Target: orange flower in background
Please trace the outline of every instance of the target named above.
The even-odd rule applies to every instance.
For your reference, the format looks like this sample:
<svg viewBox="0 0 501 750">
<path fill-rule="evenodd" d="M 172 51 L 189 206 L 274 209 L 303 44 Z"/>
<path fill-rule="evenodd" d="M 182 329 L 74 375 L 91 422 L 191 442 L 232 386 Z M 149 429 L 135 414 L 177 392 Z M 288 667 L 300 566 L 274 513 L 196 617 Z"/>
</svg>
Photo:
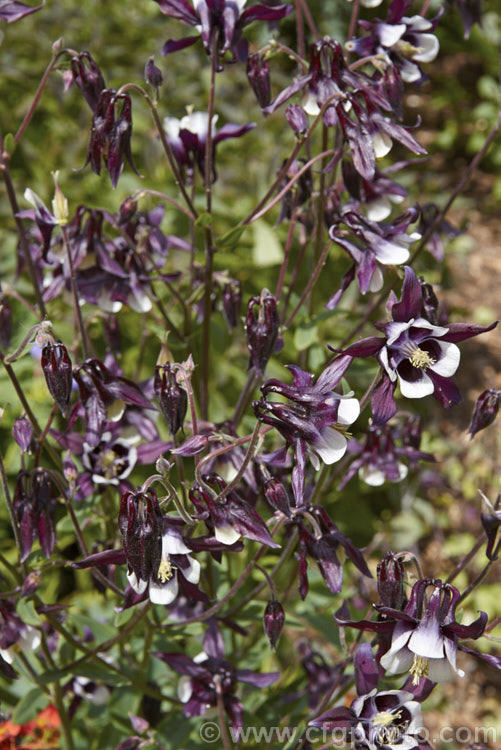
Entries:
<svg viewBox="0 0 501 750">
<path fill-rule="evenodd" d="M 0 725 L 0 750 L 56 750 L 59 746 L 60 733 L 59 729 L 61 722 L 58 712 L 53 705 L 49 705 L 32 720 L 22 725 L 17 725 L 8 720 Z"/>
</svg>

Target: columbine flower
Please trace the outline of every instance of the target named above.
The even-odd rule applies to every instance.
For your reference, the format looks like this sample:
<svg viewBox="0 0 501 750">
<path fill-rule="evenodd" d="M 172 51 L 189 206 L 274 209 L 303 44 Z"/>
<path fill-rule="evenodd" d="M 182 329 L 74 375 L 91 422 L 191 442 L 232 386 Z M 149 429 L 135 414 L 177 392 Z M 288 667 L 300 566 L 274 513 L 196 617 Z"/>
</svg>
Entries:
<svg viewBox="0 0 501 750">
<path fill-rule="evenodd" d="M 178 695 L 184 706 L 183 711 L 186 716 L 202 716 L 209 708 L 218 706 L 218 693 L 220 693 L 224 709 L 228 715 L 233 728 L 240 728 L 243 723 L 243 704 L 235 693 L 237 681 L 248 683 L 260 689 L 267 687 L 275 682 L 278 677 L 278 672 L 260 674 L 248 669 L 237 669 L 224 658 L 224 643 L 220 632 L 214 620 L 212 620 L 203 640 L 203 652 L 193 659 L 181 653 L 156 653 L 155 655 L 182 676 L 178 684 Z"/>
<path fill-rule="evenodd" d="M 309 723 L 333 733 L 337 729 L 349 731 L 352 743 L 356 748 L 368 748 L 374 750 L 381 748 L 396 750 L 409 750 L 415 747 L 430 747 L 419 736 L 423 728 L 421 707 L 412 692 L 401 690 L 391 690 L 378 692 L 376 688 L 366 695 L 360 695 L 351 703 L 350 707 L 342 706 L 329 710 Z"/>
<path fill-rule="evenodd" d="M 392 428 L 387 425 L 369 425 L 363 446 L 355 440 L 349 442 L 348 451 L 359 455 L 352 462 L 338 488 L 342 489 L 358 471 L 360 479 L 370 486 L 382 486 L 385 481 L 394 482 L 401 482 L 408 475 L 408 466 L 400 458 L 408 458 L 411 463 L 420 460 L 435 461 L 432 454 L 422 452 L 410 444 L 396 445 L 394 440 L 397 436 L 397 428 Z"/>
<path fill-rule="evenodd" d="M 280 348 L 282 342 L 279 338 L 280 321 L 277 309 L 275 297 L 265 288 L 259 297 L 252 297 L 249 301 L 247 308 L 246 325 L 246 336 L 247 344 L 250 354 L 250 360 L 249 367 L 253 366 L 255 370 L 263 375 L 268 361 L 273 352 Z"/>
<path fill-rule="evenodd" d="M 0 656 L 9 666 L 13 663 L 15 651 L 19 649 L 24 652 L 31 652 L 35 650 L 40 646 L 41 638 L 39 631 L 33 627 L 24 624 L 16 612 L 14 602 L 9 599 L 4 599 L 0 601 Z"/>
<path fill-rule="evenodd" d="M 492 388 L 483 391 L 477 399 L 468 432 L 470 435 L 471 440 L 476 433 L 492 424 L 496 418 L 499 408 L 501 397 L 501 391 Z"/>
<path fill-rule="evenodd" d="M 12 0 L 2 0 L 0 3 L 0 20 L 5 20 L 8 24 L 19 20 L 26 16 L 41 10 L 46 5 L 44 1 L 41 6 L 31 7 L 23 3 Z"/>
<path fill-rule="evenodd" d="M 72 363 L 66 347 L 61 342 L 55 343 L 48 342 L 42 349 L 41 356 L 41 365 L 49 392 L 59 407 L 63 416 L 67 416 L 72 390 Z"/>
<path fill-rule="evenodd" d="M 270 21 L 278 21 L 292 11 L 292 5 L 276 5 L 266 0 L 261 4 L 255 4 L 245 9 L 246 0 L 188 0 L 155 0 L 164 15 L 175 18 L 190 26 L 196 27 L 199 32 L 198 36 L 193 36 L 177 40 L 169 38 L 161 51 L 165 55 L 192 45 L 201 37 L 206 53 L 211 54 L 211 44 L 214 37 L 217 41 L 217 52 L 222 57 L 229 51 L 232 55 L 232 62 L 238 59 L 245 59 L 247 51 L 247 43 L 241 39 L 243 28 L 255 20 Z"/>
<path fill-rule="evenodd" d="M 55 513 L 57 504 L 52 483 L 49 475 L 42 467 L 31 472 L 21 471 L 18 475 L 16 483 L 13 501 L 20 528 L 23 551 L 21 560 L 25 561 L 31 551 L 33 543 L 37 538 L 46 557 L 50 559 L 55 543 Z"/>
<path fill-rule="evenodd" d="M 101 485 L 113 485 L 117 486 L 130 475 L 137 461 L 138 455 L 137 449 L 130 440 L 123 438 L 115 438 L 109 430 L 102 434 L 100 442 L 95 446 L 91 447 L 85 442 L 83 443 L 82 464 L 91 476 L 93 483 Z"/>
<path fill-rule="evenodd" d="M 496 560 L 497 556 L 496 552 L 499 546 L 494 550 L 498 530 L 501 525 L 500 497 L 498 496 L 495 507 L 483 492 L 479 490 L 482 500 L 482 509 L 480 513 L 481 520 L 487 539 L 487 543 L 486 554 L 489 560 Z"/>
<path fill-rule="evenodd" d="M 195 165 L 197 165 L 201 175 L 205 175 L 207 137 L 209 132 L 209 118 L 207 112 L 192 111 L 180 119 L 173 117 L 166 117 L 163 122 L 165 133 L 178 164 L 185 176 L 186 184 L 192 184 L 194 176 Z M 225 125 L 217 132 L 216 123 L 218 119 L 217 114 L 212 117 L 211 130 L 211 142 L 213 151 L 211 163 L 213 172 L 210 179 L 214 181 L 217 177 L 215 169 L 215 149 L 218 143 L 225 140 L 242 136 L 250 130 L 255 127 L 255 123 L 250 123 L 240 126 L 229 123 Z"/>
<path fill-rule="evenodd" d="M 64 78 L 66 92 L 73 83 L 81 91 L 83 96 L 93 113 L 96 111 L 101 93 L 106 87 L 104 79 L 98 66 L 88 52 L 85 51 L 73 57 L 71 61 L 71 70 Z"/>
<path fill-rule="evenodd" d="M 371 56 L 377 56 L 381 60 L 386 61 L 387 65 L 395 67 L 405 82 L 420 83 L 426 79 L 420 67 L 420 63 L 433 61 L 439 52 L 439 41 L 433 33 L 438 23 L 441 13 L 431 20 L 418 15 L 410 17 L 403 16 L 405 12 L 410 6 L 413 0 L 393 0 L 388 10 L 386 22 L 376 19 L 372 21 L 359 20 L 359 25 L 365 30 L 369 32 L 368 36 L 357 39 L 350 40 L 347 45 L 347 49 L 362 57 Z"/>
<path fill-rule="evenodd" d="M 344 211 L 339 219 L 333 223 L 329 230 L 330 239 L 349 253 L 356 265 L 356 273 L 361 293 L 380 291 L 384 282 L 382 267 L 389 265 L 395 266 L 406 262 L 410 256 L 410 248 L 421 236 L 418 232 L 407 233 L 408 226 L 417 220 L 417 212 L 412 208 L 391 223 L 375 222 L 363 216 L 358 212 L 349 208 Z M 326 304 L 327 309 L 332 309 L 339 301 L 339 291 Z M 341 229 L 342 224 L 348 229 Z"/>
<path fill-rule="evenodd" d="M 125 554 L 128 566 L 127 578 L 132 589 L 138 594 L 144 594 L 148 588 L 149 599 L 154 603 L 166 605 L 172 603 L 178 595 L 180 582 L 186 581 L 192 584 L 197 584 L 200 576 L 200 563 L 190 557 L 191 550 L 185 543 L 179 531 L 168 523 L 167 519 L 163 519 L 155 492 L 150 487 L 146 493 L 141 491 L 127 492 L 122 496 L 119 517 L 119 526 L 123 537 Z"/>
<path fill-rule="evenodd" d="M 318 456 L 328 465 L 337 461 L 344 455 L 347 446 L 346 427 L 354 422 L 359 416 L 360 408 L 358 400 L 352 397 L 352 393 L 342 396 L 333 390 L 343 376 L 349 361 L 341 357 L 323 371 L 315 383 L 312 375 L 290 364 L 288 368 L 293 374 L 293 385 L 287 385 L 275 379 L 266 381 L 261 388 L 263 400 L 252 403 L 258 419 L 277 428 L 286 440 L 288 445 L 293 444 L 302 452 L 308 449 L 314 465 L 319 468 Z M 264 400 L 271 392 L 287 397 L 289 403 Z"/>
<path fill-rule="evenodd" d="M 372 407 L 376 424 L 382 424 L 392 417 L 397 409 L 393 394 L 398 381 L 402 395 L 408 398 L 420 398 L 433 394 L 445 408 L 460 402 L 461 396 L 453 377 L 459 365 L 460 353 L 457 343 L 493 329 L 497 325 L 497 321 L 487 327 L 467 324 L 435 325 L 425 318 L 423 290 L 415 273 L 410 267 L 406 267 L 401 300 L 393 304 L 391 309 L 392 321 L 382 325 L 386 338 L 370 337 L 351 345 L 343 353 L 355 357 L 364 357 L 376 355 L 385 372 L 372 397 Z"/>
</svg>

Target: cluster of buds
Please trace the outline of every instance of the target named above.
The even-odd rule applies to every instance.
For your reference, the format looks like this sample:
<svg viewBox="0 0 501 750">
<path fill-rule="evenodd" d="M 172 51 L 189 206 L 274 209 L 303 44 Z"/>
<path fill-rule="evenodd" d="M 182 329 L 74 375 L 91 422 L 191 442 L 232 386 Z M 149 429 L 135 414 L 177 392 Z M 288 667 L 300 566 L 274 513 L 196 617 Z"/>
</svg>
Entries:
<svg viewBox="0 0 501 750">
<path fill-rule="evenodd" d="M 108 171 L 113 187 L 116 187 L 124 165 L 125 156 L 134 172 L 138 174 L 133 162 L 131 150 L 132 121 L 131 110 L 131 100 L 128 94 L 120 94 L 112 89 L 103 89 L 100 94 L 97 106 L 92 120 L 91 133 L 87 151 L 85 166 L 90 163 L 92 170 L 99 176 L 101 172 L 101 161 L 103 160 Z"/>
</svg>

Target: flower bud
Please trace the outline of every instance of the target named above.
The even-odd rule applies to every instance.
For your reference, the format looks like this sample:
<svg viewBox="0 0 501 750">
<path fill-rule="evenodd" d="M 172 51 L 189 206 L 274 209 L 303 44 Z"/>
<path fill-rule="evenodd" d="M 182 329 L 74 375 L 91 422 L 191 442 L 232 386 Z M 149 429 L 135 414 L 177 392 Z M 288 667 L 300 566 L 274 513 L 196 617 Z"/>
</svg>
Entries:
<svg viewBox="0 0 501 750">
<path fill-rule="evenodd" d="M 480 517 L 487 539 L 486 555 L 490 561 L 496 560 L 497 556 L 494 552 L 494 548 L 498 530 L 501 525 L 501 510 L 498 510 L 499 506 L 499 495 L 495 506 L 494 507 L 485 494 L 481 491 L 479 491 L 482 498 L 482 508 L 480 513 Z"/>
<path fill-rule="evenodd" d="M 392 553 L 388 553 L 377 567 L 377 586 L 380 599 L 380 605 L 397 609 L 402 609 L 404 602 L 404 567 L 401 559 Z"/>
<path fill-rule="evenodd" d="M 261 108 L 267 107 L 271 100 L 271 92 L 270 73 L 268 64 L 264 57 L 257 54 L 253 54 L 248 57 L 246 71 L 249 82 L 255 94 Z"/>
<path fill-rule="evenodd" d="M 160 405 L 161 410 L 171 434 L 175 435 L 182 426 L 186 415 L 188 402 L 187 393 L 179 384 L 176 379 L 176 375 L 169 364 L 159 365 L 155 368 L 154 389 Z"/>
<path fill-rule="evenodd" d="M 306 115 L 302 107 L 298 105 L 290 105 L 285 112 L 285 116 L 288 123 L 294 132 L 298 135 L 303 136 L 306 134 L 308 127 L 308 123 Z"/>
<path fill-rule="evenodd" d="M 33 435 L 32 425 L 26 417 L 20 417 L 15 420 L 12 431 L 13 436 L 23 452 L 30 452 L 30 446 Z"/>
<path fill-rule="evenodd" d="M 439 303 L 432 286 L 428 283 L 426 283 L 422 277 L 419 277 L 419 281 L 423 297 L 423 302 L 422 313 L 425 318 L 434 325 L 438 325 L 438 309 Z"/>
<path fill-rule="evenodd" d="M 496 417 L 499 409 L 499 404 L 501 396 L 501 392 L 491 388 L 481 393 L 476 402 L 469 429 L 470 439 L 479 431 L 492 424 Z"/>
<path fill-rule="evenodd" d="M 264 631 L 270 643 L 270 647 L 274 651 L 284 625 L 285 619 L 284 609 L 278 600 L 272 598 L 268 603 L 265 609 L 263 619 Z"/>
<path fill-rule="evenodd" d="M 72 388 L 72 363 L 66 348 L 62 343 L 48 343 L 42 348 L 41 364 L 49 392 L 59 407 L 63 416 L 66 416 L 70 401 Z"/>
<path fill-rule="evenodd" d="M 93 112 L 96 111 L 101 91 L 106 87 L 103 77 L 99 68 L 88 52 L 83 52 L 72 58 L 71 62 L 72 80 L 82 93 L 86 101 Z"/>
<path fill-rule="evenodd" d="M 148 581 L 152 576 L 156 576 L 161 562 L 163 519 L 155 491 L 150 488 L 145 493 L 139 490 L 125 492 L 121 498 L 119 514 L 119 528 L 123 536 L 124 552 L 126 556 L 129 572 L 135 574 L 137 581 Z"/>
<path fill-rule="evenodd" d="M 233 280 L 224 285 L 222 295 L 222 302 L 223 314 L 229 329 L 231 331 L 238 325 L 241 307 L 241 286 L 239 281 Z"/>
<path fill-rule="evenodd" d="M 291 513 L 289 499 L 284 485 L 278 480 L 274 478 L 266 480 L 264 489 L 265 497 L 269 504 L 274 510 L 278 510 L 283 513 L 286 517 L 291 518 Z"/>
<path fill-rule="evenodd" d="M 276 346 L 280 324 L 275 297 L 265 289 L 260 296 L 251 298 L 248 304 L 246 323 L 246 331 L 247 345 L 250 352 L 250 365 L 263 375 L 267 363 Z M 257 306 L 257 315 L 254 313 Z"/>
<path fill-rule="evenodd" d="M 162 85 L 163 81 L 163 77 L 162 73 L 159 68 L 155 65 L 153 56 L 151 56 L 146 64 L 144 73 L 146 82 L 152 86 L 156 91 L 158 97 L 158 88 Z"/>
<path fill-rule="evenodd" d="M 402 441 L 403 445 L 419 450 L 421 442 L 423 427 L 423 420 L 421 416 L 415 415 L 406 419 L 402 428 Z"/>
<path fill-rule="evenodd" d="M 33 595 L 36 591 L 40 585 L 42 581 L 42 574 L 38 571 L 32 571 L 27 577 L 23 583 L 21 594 L 21 597 L 25 597 Z"/>
<path fill-rule="evenodd" d="M 58 179 L 60 171 L 52 172 L 55 184 L 55 194 L 52 203 L 53 213 L 56 220 L 59 225 L 67 225 L 69 217 L 68 200 L 64 195 L 59 185 Z"/>
</svg>

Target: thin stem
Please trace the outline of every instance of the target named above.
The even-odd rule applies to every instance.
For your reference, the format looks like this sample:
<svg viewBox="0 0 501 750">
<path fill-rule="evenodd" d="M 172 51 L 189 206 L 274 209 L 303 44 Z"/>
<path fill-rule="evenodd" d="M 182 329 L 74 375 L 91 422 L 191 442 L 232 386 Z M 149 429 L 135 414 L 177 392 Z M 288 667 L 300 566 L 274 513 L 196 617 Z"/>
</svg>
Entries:
<svg viewBox="0 0 501 750">
<path fill-rule="evenodd" d="M 311 33 L 316 39 L 320 39 L 320 35 L 315 23 L 307 2 L 307 0 L 298 0 L 301 7 L 305 17 Z"/>
<path fill-rule="evenodd" d="M 317 280 L 325 261 L 331 242 L 330 238 L 325 245 L 318 262 L 308 283 L 295 308 L 284 323 L 284 327 L 288 328 L 293 319 L 300 309 Z"/>
<path fill-rule="evenodd" d="M 473 547 L 470 551 L 456 566 L 451 572 L 444 583 L 450 584 L 457 576 L 466 566 L 474 557 L 484 544 L 485 540 L 485 532 L 482 532 L 477 539 Z"/>
<path fill-rule="evenodd" d="M 284 250 L 284 257 L 281 266 L 279 276 L 275 293 L 275 297 L 278 305 L 281 294 L 286 270 L 287 270 L 288 262 L 293 238 L 294 230 L 296 225 L 297 211 L 297 192 L 294 196 L 292 209 L 287 238 Z"/>
<path fill-rule="evenodd" d="M 200 409 L 202 419 L 208 420 L 209 390 L 211 336 L 212 301 L 213 273 L 213 263 L 215 250 L 211 225 L 204 228 L 205 240 L 204 304 L 203 309 L 202 342 L 200 392 Z M 211 64 L 208 115 L 207 139 L 205 149 L 205 173 L 204 177 L 206 198 L 206 212 L 210 215 L 212 211 L 212 182 L 213 160 L 213 142 L 212 123 L 214 112 L 215 88 L 215 81 L 218 56 L 218 31 L 214 28 L 211 39 L 211 53 L 210 58 Z"/>
<path fill-rule="evenodd" d="M 67 230 L 65 225 L 60 225 L 64 245 L 68 261 L 73 300 L 74 312 L 80 332 L 83 355 L 84 359 L 88 359 L 90 355 L 89 350 L 87 334 L 84 323 L 79 302 L 78 291 L 75 272 L 70 245 Z"/>
<path fill-rule="evenodd" d="M 223 490 L 218 496 L 218 500 L 222 500 L 237 486 L 254 454 L 254 452 L 260 433 L 261 424 L 257 421 L 253 431 L 249 446 L 241 466 L 234 478 Z"/>
<path fill-rule="evenodd" d="M 54 684 L 54 702 L 61 721 L 64 739 L 66 746 L 66 750 L 74 750 L 74 743 L 73 743 L 69 717 L 64 704 L 63 697 L 63 693 L 60 682 L 56 681 Z"/>
<path fill-rule="evenodd" d="M 329 149 L 322 152 L 311 159 L 293 176 L 285 186 L 271 201 L 260 210 L 253 213 L 252 217 L 245 220 L 242 224 L 248 224 L 262 217 L 282 199 L 285 194 L 289 191 L 300 178 L 313 164 L 322 159 L 335 153 L 335 149 Z"/>
<path fill-rule="evenodd" d="M 300 56 L 304 58 L 305 56 L 305 46 L 304 29 L 304 25 L 302 9 L 302 4 L 299 0 L 295 0 L 296 18 L 296 25 L 297 45 Z"/>
<path fill-rule="evenodd" d="M 2 456 L 0 451 L 0 478 L 3 489 L 7 507 L 17 547 L 19 563 L 21 567 L 23 576 L 26 574 L 25 567 L 25 563 L 21 562 L 23 547 L 21 535 L 17 520 L 15 511 L 9 489 Z"/>
<path fill-rule="evenodd" d="M 37 439 L 37 447 L 36 452 L 34 458 L 34 466 L 36 467 L 39 465 L 41 452 L 42 450 L 43 444 L 49 431 L 50 427 L 58 409 L 58 405 L 54 403 L 50 413 L 49 418 L 45 427 L 41 435 Z"/>
<path fill-rule="evenodd" d="M 15 144 L 17 145 L 30 121 L 34 113 L 39 100 L 50 74 L 54 68 L 60 55 L 67 50 L 63 50 L 50 61 L 43 75 L 36 92 L 33 100 L 14 138 Z"/>
<path fill-rule="evenodd" d="M 347 38 L 349 41 L 354 36 L 358 18 L 360 4 L 360 0 L 354 0 L 348 33 Z"/>
<path fill-rule="evenodd" d="M 468 587 L 460 596 L 458 599 L 458 604 L 464 600 L 468 595 L 474 591 L 487 575 L 491 568 L 497 561 L 498 553 L 501 547 L 501 538 L 493 551 L 492 559 L 490 559 L 483 569 L 474 580 Z"/>
<path fill-rule="evenodd" d="M 174 206 L 180 211 L 186 215 L 189 219 L 194 220 L 196 217 L 191 211 L 183 206 L 177 201 L 171 197 L 164 193 L 160 191 L 149 189 L 141 189 L 134 192 L 132 196 L 135 199 L 141 199 L 145 195 L 149 195 L 160 198 L 168 202 Z"/>
<path fill-rule="evenodd" d="M 7 161 L 8 157 L 3 150 L 3 141 L 0 136 L 0 148 L 2 151 L 2 160 L 0 164 L 0 171 L 2 172 L 9 201 L 19 237 L 19 241 L 28 270 L 39 310 L 40 319 L 47 317 L 47 313 L 41 292 L 35 267 L 33 261 L 28 241 L 25 233 L 23 221 L 18 217 L 19 209 L 13 184 L 11 179 Z"/>
<path fill-rule="evenodd" d="M 217 700 L 218 715 L 221 732 L 221 737 L 223 744 L 225 750 L 231 750 L 231 745 L 225 721 L 224 714 L 223 691 L 220 675 L 214 675 L 214 683 L 216 688 Z"/>
<path fill-rule="evenodd" d="M 141 87 L 136 84 L 128 83 L 121 87 L 117 93 L 119 94 L 128 90 L 132 90 L 136 91 L 142 95 L 148 105 L 163 147 L 173 174 L 174 180 L 191 212 L 194 217 L 198 216 L 198 213 L 194 206 L 192 201 L 186 190 L 172 150 L 167 138 L 161 121 L 159 117 L 156 104 Z"/>
<path fill-rule="evenodd" d="M 250 398 L 259 378 L 260 377 L 253 366 L 249 374 L 245 386 L 241 392 L 235 408 L 233 416 L 231 421 L 236 428 L 240 422 L 244 412 L 247 407 Z"/>
</svg>

